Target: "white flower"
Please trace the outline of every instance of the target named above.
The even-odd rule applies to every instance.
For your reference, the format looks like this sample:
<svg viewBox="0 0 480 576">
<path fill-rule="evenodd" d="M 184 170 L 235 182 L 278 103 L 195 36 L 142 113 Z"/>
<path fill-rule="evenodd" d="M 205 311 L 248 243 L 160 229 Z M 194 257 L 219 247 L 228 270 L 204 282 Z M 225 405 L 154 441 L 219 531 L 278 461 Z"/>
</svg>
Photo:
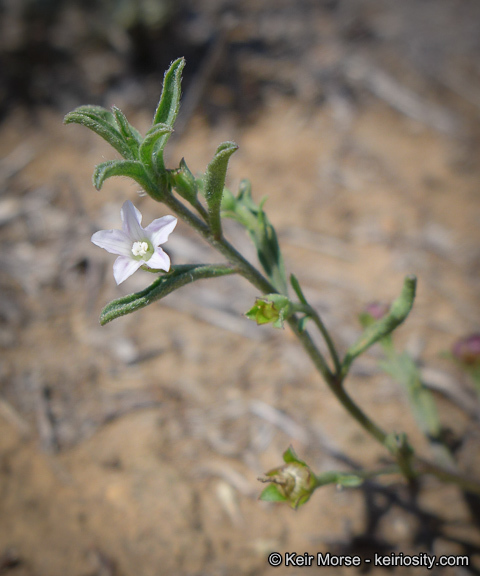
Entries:
<svg viewBox="0 0 480 576">
<path fill-rule="evenodd" d="M 141 225 L 142 215 L 132 202 L 126 201 L 121 208 L 122 230 L 104 230 L 96 232 L 91 239 L 93 243 L 111 253 L 119 255 L 113 266 L 114 277 L 117 285 L 124 281 L 143 265 L 153 269 L 161 269 L 168 272 L 170 268 L 170 258 L 159 246 L 167 241 L 170 234 L 176 226 L 177 220 L 174 216 L 165 216 L 155 220 L 144 229 Z"/>
</svg>

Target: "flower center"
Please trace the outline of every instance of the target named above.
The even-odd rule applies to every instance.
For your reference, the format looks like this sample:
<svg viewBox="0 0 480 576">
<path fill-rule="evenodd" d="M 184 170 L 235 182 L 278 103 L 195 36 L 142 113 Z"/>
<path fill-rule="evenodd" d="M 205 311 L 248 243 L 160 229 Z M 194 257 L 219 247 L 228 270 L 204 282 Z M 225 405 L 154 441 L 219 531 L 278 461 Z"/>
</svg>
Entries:
<svg viewBox="0 0 480 576">
<path fill-rule="evenodd" d="M 134 256 L 145 260 L 145 256 L 151 256 L 151 252 L 150 247 L 148 242 L 144 241 L 137 241 L 133 243 L 131 251 Z"/>
</svg>

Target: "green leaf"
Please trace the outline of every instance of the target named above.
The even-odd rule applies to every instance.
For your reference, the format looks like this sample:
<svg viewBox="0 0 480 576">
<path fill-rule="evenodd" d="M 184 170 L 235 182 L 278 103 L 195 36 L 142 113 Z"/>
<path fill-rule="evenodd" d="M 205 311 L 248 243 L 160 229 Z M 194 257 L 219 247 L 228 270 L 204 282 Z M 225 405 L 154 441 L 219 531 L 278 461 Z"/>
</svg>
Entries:
<svg viewBox="0 0 480 576">
<path fill-rule="evenodd" d="M 390 432 L 386 437 L 384 441 L 384 445 L 389 451 L 395 459 L 402 473 L 409 479 L 414 479 L 416 476 L 413 466 L 413 461 L 414 451 L 408 440 L 407 434 L 403 433 Z"/>
<path fill-rule="evenodd" d="M 258 498 L 263 501 L 274 502 L 285 502 L 287 499 L 287 497 L 281 493 L 277 485 L 273 484 L 269 484 L 262 492 Z"/>
<path fill-rule="evenodd" d="M 308 322 L 311 318 L 309 316 L 305 316 L 299 320 L 298 325 L 300 332 L 304 332 L 306 330 L 306 326 Z"/>
<path fill-rule="evenodd" d="M 144 140 L 140 146 L 139 151 L 140 159 L 146 168 L 150 170 L 154 173 L 161 174 L 166 172 L 163 159 L 163 149 L 172 131 L 171 127 L 163 123 L 159 123 L 152 127 L 147 133 Z"/>
<path fill-rule="evenodd" d="M 172 62 L 164 77 L 162 93 L 154 116 L 153 125 L 154 126 L 160 123 L 173 127 L 173 125 L 177 116 L 180 104 L 181 92 L 182 72 L 185 65 L 185 58 L 180 58 Z"/>
<path fill-rule="evenodd" d="M 139 147 L 142 142 L 142 138 L 140 134 L 128 121 L 126 117 L 120 109 L 114 106 L 112 108 L 112 112 L 122 135 L 133 154 L 136 159 L 138 159 Z"/>
<path fill-rule="evenodd" d="M 254 233 L 256 242 L 259 260 L 267 274 L 277 289 L 283 293 L 287 292 L 285 271 L 284 266 L 283 259 L 275 230 L 271 224 L 262 208 L 260 208 L 257 218 L 258 221 L 256 233 Z"/>
<path fill-rule="evenodd" d="M 298 280 L 294 274 L 292 273 L 290 276 L 290 280 L 291 284 L 301 303 L 305 305 L 309 305 L 305 297 L 301 288 Z"/>
<path fill-rule="evenodd" d="M 263 209 L 264 199 L 258 206 L 253 200 L 251 194 L 251 186 L 248 180 L 243 180 L 240 184 L 238 196 L 234 199 L 229 192 L 225 201 L 222 205 L 222 216 L 234 219 L 244 226 L 256 248 L 259 260 L 273 285 L 280 293 L 287 294 L 287 283 L 283 259 L 275 230 Z"/>
<path fill-rule="evenodd" d="M 181 159 L 178 169 L 171 172 L 171 175 L 173 179 L 175 189 L 179 195 L 194 205 L 196 203 L 198 190 L 197 181 L 185 162 L 184 158 Z"/>
<path fill-rule="evenodd" d="M 412 358 L 408 354 L 405 353 L 396 355 L 381 362 L 380 366 L 396 380 L 400 383 L 406 392 L 414 416 L 420 428 L 425 435 L 431 439 L 439 439 L 441 431 L 441 425 L 435 401 L 430 391 L 422 382 L 419 370 Z"/>
<path fill-rule="evenodd" d="M 217 238 L 221 237 L 221 228 L 220 211 L 228 163 L 230 157 L 238 148 L 237 144 L 230 142 L 226 142 L 219 145 L 213 158 L 207 167 L 204 179 L 204 190 L 209 212 L 209 221 L 212 232 Z"/>
<path fill-rule="evenodd" d="M 235 219 L 236 198 L 232 192 L 228 189 L 224 188 L 221 204 L 221 216 L 227 217 Z"/>
<path fill-rule="evenodd" d="M 95 132 L 110 144 L 114 148 L 126 159 L 135 160 L 136 158 L 125 138 L 119 130 L 113 113 L 99 106 L 90 106 L 88 105 L 79 107 L 65 116 L 64 121 L 65 124 L 76 123 L 85 126 Z"/>
<path fill-rule="evenodd" d="M 357 357 L 374 344 L 389 334 L 399 326 L 407 317 L 413 305 L 416 289 L 416 276 L 407 276 L 404 281 L 404 285 L 400 297 L 395 300 L 392 305 L 389 312 L 386 316 L 370 325 L 366 328 L 361 336 L 354 345 L 349 348 L 342 363 L 342 379 L 346 376 L 351 365 Z"/>
<path fill-rule="evenodd" d="M 189 265 L 177 266 L 168 273 L 162 275 L 147 288 L 139 292 L 128 295 L 110 302 L 103 310 L 100 317 L 100 323 L 103 325 L 119 317 L 130 313 L 145 307 L 157 300 L 163 298 L 175 290 L 183 286 L 201 279 L 219 277 L 237 272 L 234 268 L 224 265 L 200 265 Z"/>
<path fill-rule="evenodd" d="M 131 178 L 139 184 L 145 191 L 150 192 L 152 189 L 152 184 L 141 162 L 129 160 L 112 160 L 100 164 L 96 166 L 93 176 L 93 183 L 97 191 L 101 189 L 105 180 L 113 176 L 121 176 Z"/>
</svg>

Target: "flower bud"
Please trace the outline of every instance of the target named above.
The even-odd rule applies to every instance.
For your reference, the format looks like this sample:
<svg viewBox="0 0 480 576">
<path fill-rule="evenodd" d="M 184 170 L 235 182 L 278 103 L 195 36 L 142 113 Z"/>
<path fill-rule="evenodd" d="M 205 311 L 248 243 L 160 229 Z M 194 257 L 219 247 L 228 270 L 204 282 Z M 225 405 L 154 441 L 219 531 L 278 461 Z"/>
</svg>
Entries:
<svg viewBox="0 0 480 576">
<path fill-rule="evenodd" d="M 462 364 L 471 367 L 480 366 L 480 333 L 475 333 L 457 340 L 452 347 L 452 353 L 455 359 L 459 361 Z"/>
<path fill-rule="evenodd" d="M 364 310 L 359 314 L 359 320 L 363 328 L 366 328 L 373 324 L 377 321 L 381 319 L 389 313 L 390 308 L 387 304 L 380 302 L 371 302 L 365 306 Z"/>
<path fill-rule="evenodd" d="M 367 304 L 364 311 L 377 321 L 384 317 L 388 313 L 390 308 L 387 304 L 380 302 L 372 302 Z"/>
<path fill-rule="evenodd" d="M 194 176 L 186 164 L 184 159 L 182 158 L 178 169 L 172 171 L 171 173 L 176 191 L 185 199 L 190 202 L 195 202 L 198 190 L 196 181 Z"/>
</svg>

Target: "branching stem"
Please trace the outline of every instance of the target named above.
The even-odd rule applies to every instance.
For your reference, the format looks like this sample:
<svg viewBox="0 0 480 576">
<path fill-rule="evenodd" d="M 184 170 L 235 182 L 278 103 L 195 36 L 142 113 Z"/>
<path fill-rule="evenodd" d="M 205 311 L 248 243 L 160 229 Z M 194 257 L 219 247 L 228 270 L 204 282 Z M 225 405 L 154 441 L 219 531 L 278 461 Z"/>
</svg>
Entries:
<svg viewBox="0 0 480 576">
<path fill-rule="evenodd" d="M 360 408 L 346 391 L 343 384 L 340 361 L 333 342 L 318 313 L 307 303 L 304 312 L 310 316 L 318 327 L 326 342 L 335 366 L 335 374 L 331 371 L 323 355 L 313 341 L 308 331 L 300 329 L 297 316 L 293 315 L 288 320 L 289 325 L 332 392 L 346 410 L 366 432 L 381 444 L 386 447 L 387 434 Z M 236 267 L 236 271 L 264 294 L 278 293 L 266 277 L 245 259 L 223 236 L 219 238 L 214 237 L 208 225 L 201 220 L 173 195 L 169 194 L 162 200 L 165 204 L 194 229 L 214 248 L 224 255 L 230 263 Z M 416 475 L 427 474 L 433 475 L 443 481 L 456 484 L 462 489 L 480 495 L 480 483 L 468 479 L 452 471 L 445 469 L 412 455 L 411 461 Z"/>
</svg>

